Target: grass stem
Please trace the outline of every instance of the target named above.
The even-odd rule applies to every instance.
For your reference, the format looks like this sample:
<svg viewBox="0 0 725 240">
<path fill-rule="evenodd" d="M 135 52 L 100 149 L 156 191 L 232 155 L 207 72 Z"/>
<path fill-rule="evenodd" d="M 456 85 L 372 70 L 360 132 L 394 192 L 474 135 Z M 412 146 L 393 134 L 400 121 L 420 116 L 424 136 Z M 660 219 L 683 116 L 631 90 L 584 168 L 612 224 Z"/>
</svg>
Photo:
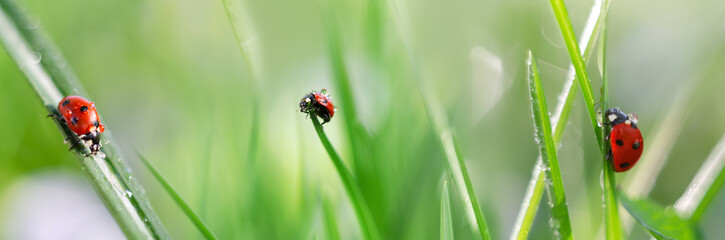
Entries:
<svg viewBox="0 0 725 240">
<path fill-rule="evenodd" d="M 144 156 L 137 152 L 138 157 L 162 186 L 174 201 L 182 210 L 200 232 L 206 239 L 212 240 L 217 238 L 209 229 L 203 221 L 191 208 L 175 190 L 165 178 L 161 174 Z"/>
<path fill-rule="evenodd" d="M 532 176 L 518 215 L 510 237 L 511 240 L 518 239 L 520 240 L 527 239 L 541 200 L 543 194 L 544 184 L 543 186 L 544 177 L 541 173 L 543 168 L 541 168 L 542 162 L 541 155 L 537 158 Z M 553 136 L 556 146 L 560 146 L 561 140 L 569 119 L 574 101 L 577 86 L 575 68 L 570 65 L 566 80 L 561 95 L 566 97 L 561 99 L 558 104 L 551 120 L 551 124 L 556 126 L 553 131 Z M 597 0 L 592 7 L 587 21 L 582 34 L 582 38 L 579 42 L 579 47 L 584 50 L 583 57 L 588 60 L 591 57 L 593 48 L 598 38 L 603 16 L 607 11 L 609 5 L 603 5 L 602 0 Z"/>
<path fill-rule="evenodd" d="M 565 193 L 552 132 L 551 123 L 547 106 L 536 63 L 533 55 L 529 50 L 527 65 L 528 63 L 528 75 L 531 104 L 539 151 L 545 165 L 545 186 L 547 187 L 552 213 L 552 227 L 556 238 L 563 239 L 573 239 L 571 225 Z"/>
<path fill-rule="evenodd" d="M 324 132 L 323 128 L 314 112 L 310 112 L 309 116 L 312 122 L 320 140 L 332 161 L 339 176 L 354 208 L 364 239 L 379 239 L 376 226 L 369 208 L 362 193 L 355 179 L 343 162 Z"/>
<path fill-rule="evenodd" d="M 685 192 L 675 204 L 674 207 L 681 216 L 685 218 L 689 218 L 691 222 L 698 222 L 725 182 L 725 134 L 713 149 L 697 173 Z"/>
<path fill-rule="evenodd" d="M 606 154 L 604 154 L 602 160 L 604 184 L 603 189 L 604 199 L 605 223 L 606 235 L 607 239 L 622 239 L 622 234 L 619 216 L 615 178 L 613 169 L 611 164 L 611 160 L 607 159 Z M 606 61 L 606 24 L 602 28 L 599 57 L 600 57 L 599 62 L 602 80 L 602 90 L 600 103 L 603 109 L 609 109 L 607 68 Z M 602 153 L 606 153 L 610 151 L 610 146 L 605 142 L 600 145 Z M 610 130 L 610 125 L 603 124 L 601 130 L 602 136 L 606 135 Z M 608 118 L 602 117 L 604 123 L 609 122 Z M 606 15 L 604 19 L 606 21 Z"/>
</svg>

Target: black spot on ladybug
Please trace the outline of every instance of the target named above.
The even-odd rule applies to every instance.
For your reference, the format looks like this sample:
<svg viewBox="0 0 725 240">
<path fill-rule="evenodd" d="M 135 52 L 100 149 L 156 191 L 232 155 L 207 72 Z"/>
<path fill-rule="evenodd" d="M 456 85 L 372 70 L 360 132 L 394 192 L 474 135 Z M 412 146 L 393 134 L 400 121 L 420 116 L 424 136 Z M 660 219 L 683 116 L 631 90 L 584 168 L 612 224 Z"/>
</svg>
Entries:
<svg viewBox="0 0 725 240">
<path fill-rule="evenodd" d="M 78 119 L 79 118 L 73 117 L 71 118 L 71 122 L 73 125 L 77 125 Z"/>
<path fill-rule="evenodd" d="M 632 123 L 631 126 L 633 129 L 638 129 L 637 125 L 634 123 Z"/>
<path fill-rule="evenodd" d="M 620 138 L 619 140 L 616 140 L 616 144 L 619 146 L 623 146 L 623 142 Z"/>
<path fill-rule="evenodd" d="M 631 164 L 627 163 L 624 163 L 620 164 L 621 169 L 622 168 L 625 168 L 629 166 Z"/>
<path fill-rule="evenodd" d="M 93 126 L 98 127 L 99 127 L 99 123 L 98 120 L 96 120 L 93 122 Z"/>
<path fill-rule="evenodd" d="M 640 148 L 640 142 L 638 141 L 636 141 L 632 146 L 633 149 L 636 150 Z"/>
<path fill-rule="evenodd" d="M 81 112 L 87 112 L 88 111 L 88 107 L 86 106 L 82 106 L 80 109 Z"/>
<path fill-rule="evenodd" d="M 62 106 L 65 106 L 69 104 L 70 102 L 70 100 L 65 100 L 62 104 Z"/>
</svg>

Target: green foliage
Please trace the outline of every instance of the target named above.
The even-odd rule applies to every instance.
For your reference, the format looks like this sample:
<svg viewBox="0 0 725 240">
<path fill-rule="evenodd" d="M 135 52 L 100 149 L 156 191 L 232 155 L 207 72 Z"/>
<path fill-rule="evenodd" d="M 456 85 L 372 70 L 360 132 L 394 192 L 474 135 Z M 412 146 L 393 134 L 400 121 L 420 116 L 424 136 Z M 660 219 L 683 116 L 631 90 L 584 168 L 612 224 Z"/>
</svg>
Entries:
<svg viewBox="0 0 725 240">
<path fill-rule="evenodd" d="M 674 209 L 670 207 L 666 208 L 657 203 L 647 199 L 630 199 L 622 193 L 619 198 L 627 211 L 644 227 L 657 239 L 701 239 L 701 235 L 695 226 L 691 223 L 677 215 Z"/>
<path fill-rule="evenodd" d="M 359 222 L 364 238 L 369 239 L 377 239 L 379 238 L 375 223 L 365 199 L 361 191 L 357 181 L 352 175 L 348 169 L 344 164 L 342 160 L 333 147 L 323 129 L 323 128 L 313 110 L 309 114 L 309 115 L 320 140 L 334 165 L 346 191 L 347 194 L 351 201 Z"/>
<path fill-rule="evenodd" d="M 454 237 L 453 224 L 451 213 L 450 199 L 449 194 L 448 185 L 448 181 L 444 181 L 441 194 L 441 198 L 440 235 L 440 240 L 451 240 L 455 239 Z"/>
<path fill-rule="evenodd" d="M 8 114 L 0 120 L 0 131 L 8 137 L 0 147 L 0 199 L 15 198 L 14 185 L 34 176 L 37 171 L 56 170 L 84 173 L 73 154 L 68 154 L 54 123 L 46 115 L 45 101 L 21 76 L 36 66 L 47 68 L 49 77 L 73 67 L 84 86 L 58 87 L 60 94 L 84 95 L 95 101 L 109 130 L 115 134 L 108 144 L 140 149 L 206 224 L 220 239 L 363 239 L 365 228 L 376 228 L 380 239 L 431 239 L 440 237 L 461 239 L 500 238 L 510 232 L 519 239 L 549 236 L 551 214 L 547 205 L 538 212 L 545 185 L 532 129 L 525 69 L 525 49 L 535 52 L 544 90 L 551 112 L 551 136 L 559 161 L 574 236 L 590 240 L 600 233 L 617 236 L 604 227 L 616 207 L 616 197 L 602 208 L 601 177 L 607 192 L 615 187 L 613 179 L 632 176 L 632 172 L 601 175 L 603 145 L 591 140 L 592 135 L 605 136 L 598 127 L 593 135 L 590 103 L 599 100 L 600 81 L 606 79 L 609 103 L 640 115 L 640 128 L 647 139 L 655 138 L 653 127 L 670 107 L 671 94 L 690 82 L 700 82 L 685 99 L 680 124 L 687 130 L 673 137 L 677 146 L 659 157 L 667 160 L 649 199 L 665 203 L 685 192 L 694 172 L 722 131 L 725 121 L 711 103 L 725 101 L 717 89 L 723 89 L 723 36 L 716 31 L 721 1 L 679 2 L 663 5 L 651 1 L 637 2 L 618 1 L 610 14 L 608 44 L 599 41 L 605 11 L 585 19 L 590 2 L 566 2 L 572 22 L 578 34 L 580 58 L 588 60 L 598 42 L 609 50 L 598 53 L 601 73 L 570 81 L 566 72 L 571 56 L 570 41 L 562 42 L 549 2 L 491 1 L 259 1 L 237 0 L 197 1 L 65 1 L 19 0 L 34 17 L 18 30 L 33 33 L 38 26 L 47 31 L 59 48 L 30 44 L 28 60 L 41 55 L 41 64 L 18 66 L 13 58 L 20 48 L 4 49 L 10 54 L 0 54 L 0 110 Z M 150 173 L 135 169 L 150 201 L 174 239 L 198 235 L 197 228 Z M 328 160 L 329 153 L 297 106 L 302 92 L 327 87 L 339 112 L 323 129 L 341 164 Z M 705 186 L 707 195 L 699 206 L 699 218 L 706 236 L 721 236 L 723 231 L 714 224 L 722 220 L 719 180 Z M 368 206 L 371 223 L 360 222 L 353 199 L 335 165 L 344 166 Z M 68 60 L 46 66 L 58 48 Z M 524 216 L 521 227 L 510 228 L 516 210 Z M 489 52 L 490 62 L 475 61 L 478 50 Z M 584 61 L 578 70 L 597 71 L 594 62 Z M 12 214 L 0 204 L 0 223 Z M 448 179 L 448 191 L 441 191 L 441 177 Z M 498 95 L 497 101 L 481 100 L 481 96 Z M 580 81 L 589 82 L 580 98 Z M 634 228 L 632 239 L 647 232 Z"/>
<path fill-rule="evenodd" d="M 551 121 L 549 119 L 549 114 L 536 62 L 533 55 L 530 51 L 527 57 L 529 90 L 537 142 L 539 146 L 539 151 L 545 167 L 544 171 L 545 175 L 545 186 L 547 190 L 553 217 L 552 222 L 552 229 L 556 238 L 561 239 L 573 239 L 570 218 L 556 149 L 552 135 Z"/>
<path fill-rule="evenodd" d="M 186 215 L 194 224 L 203 236 L 207 239 L 218 239 L 208 228 L 201 218 L 198 216 L 169 183 L 158 171 L 146 158 L 139 153 L 136 153 L 146 167 L 171 197 L 177 205 Z"/>
</svg>

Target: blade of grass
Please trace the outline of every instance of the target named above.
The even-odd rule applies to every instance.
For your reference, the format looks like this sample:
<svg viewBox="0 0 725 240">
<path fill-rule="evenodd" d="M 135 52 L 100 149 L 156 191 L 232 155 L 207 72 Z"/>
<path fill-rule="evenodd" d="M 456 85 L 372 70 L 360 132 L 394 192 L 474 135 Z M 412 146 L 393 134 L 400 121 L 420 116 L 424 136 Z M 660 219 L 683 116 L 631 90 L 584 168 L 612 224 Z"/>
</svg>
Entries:
<svg viewBox="0 0 725 240">
<path fill-rule="evenodd" d="M 673 206 L 682 217 L 687 218 L 692 222 L 698 222 L 725 182 L 725 135 L 723 135 L 718 143 L 713 149 L 695 176 L 685 192 Z"/>
<path fill-rule="evenodd" d="M 604 184 L 603 186 L 606 235 L 607 239 L 621 239 L 622 235 L 618 209 L 617 195 L 614 172 L 610 160 L 609 161 L 605 154 L 602 159 Z M 599 57 L 599 64 L 602 81 L 601 94 L 601 105 L 603 109 L 609 109 L 608 100 L 608 83 L 606 59 L 606 41 L 607 39 L 606 16 L 604 16 L 604 20 L 605 24 L 602 27 L 600 46 Z M 610 125 L 603 124 L 601 131 L 602 136 L 606 135 L 610 130 Z M 609 144 L 604 143 L 600 145 L 602 153 L 610 152 L 610 148 Z M 604 123 L 608 123 L 609 119 L 605 117 L 603 118 Z"/>
<path fill-rule="evenodd" d="M 576 42 L 576 38 L 565 6 L 563 0 L 550 0 L 551 5 L 554 12 L 568 50 L 568 52 L 575 70 L 580 88 L 584 97 L 586 107 L 599 145 L 601 146 L 602 140 L 602 135 L 596 116 L 596 111 L 594 107 L 594 99 L 590 82 L 584 61 L 579 48 Z"/>
<path fill-rule="evenodd" d="M 49 114 L 57 114 L 56 106 L 63 96 L 74 94 L 88 96 L 78 82 L 69 64 L 52 44 L 29 19 L 21 9 L 11 0 L 0 0 L 0 40 L 8 53 L 24 74 L 38 95 Z M 101 142 L 110 142 L 103 146 L 101 150 L 104 154 L 94 155 L 85 155 L 90 152 L 86 146 L 78 145 L 72 149 L 93 186 L 111 214 L 127 237 L 133 239 L 164 239 L 169 238 L 168 234 L 152 209 L 142 187 L 136 183 L 134 176 L 123 160 L 111 136 L 111 132 L 108 126 L 102 137 Z M 73 136 L 71 142 L 79 141 L 76 134 L 72 132 L 64 122 L 54 119 L 64 138 Z"/>
<path fill-rule="evenodd" d="M 463 158 L 459 149 L 457 140 L 448 126 L 448 121 L 441 107 L 434 101 L 427 98 L 432 98 L 432 95 L 423 93 L 424 96 L 429 96 L 425 98 L 426 108 L 438 135 L 440 136 L 440 145 L 445 154 L 454 183 L 460 195 L 460 199 L 464 202 L 464 208 L 467 214 L 469 222 L 473 232 L 479 235 L 480 238 L 485 240 L 490 239 L 490 234 L 484 217 L 481 210 Z"/>
<path fill-rule="evenodd" d="M 336 240 L 340 239 L 339 230 L 338 230 L 336 214 L 335 208 L 327 195 L 322 196 L 322 200 L 324 219 L 325 227 L 327 231 L 326 234 L 326 239 L 332 240 Z"/>
<path fill-rule="evenodd" d="M 551 202 L 550 206 L 552 211 L 552 227 L 556 238 L 561 239 L 573 239 L 566 198 L 557 156 L 556 149 L 552 135 L 551 123 L 541 82 L 533 54 L 529 50 L 527 63 L 528 67 L 528 77 L 531 103 L 536 133 L 536 139 L 539 146 L 539 151 L 545 165 L 544 171 L 546 179 L 544 180 L 548 195 Z"/>
<path fill-rule="evenodd" d="M 348 139 L 354 159 L 355 170 L 358 178 L 361 178 L 363 174 L 376 174 L 377 165 L 376 159 L 371 157 L 369 147 L 370 137 L 358 119 L 354 95 L 346 64 L 344 57 L 344 49 L 342 45 L 340 31 L 336 23 L 338 22 L 332 10 L 333 7 L 329 2 L 323 12 L 323 19 L 327 41 L 329 58 L 333 77 L 333 82 L 338 90 L 340 101 L 340 105 L 343 109 L 340 113 L 346 125 L 345 129 L 347 133 Z M 371 164 L 370 172 L 362 172 L 364 163 Z M 376 176 L 365 180 L 373 181 L 377 179 Z"/>
<path fill-rule="evenodd" d="M 537 212 L 543 194 L 544 184 L 543 186 L 544 177 L 541 173 L 542 158 L 538 155 L 532 175 L 532 176 L 519 212 L 510 237 L 511 240 L 516 239 L 522 240 L 527 238 Z M 570 66 L 561 96 L 566 96 L 561 98 L 551 119 L 552 125 L 556 126 L 553 132 L 554 141 L 557 147 L 560 147 L 561 140 L 569 118 L 575 97 L 577 82 L 575 81 L 576 75 L 573 65 Z M 586 24 L 582 33 L 582 38 L 579 43 L 580 48 L 584 50 L 583 57 L 588 60 L 591 56 L 592 50 L 598 38 L 601 24 L 602 15 L 607 13 L 608 5 L 603 5 L 601 0 L 596 0 L 591 10 Z"/>
<path fill-rule="evenodd" d="M 239 191 L 240 199 L 248 198 L 245 194 L 253 194 L 254 190 L 257 186 L 255 183 L 256 166 L 258 153 L 259 131 L 261 127 L 259 103 L 260 99 L 261 86 L 254 63 L 252 52 L 252 37 L 254 30 L 252 24 L 244 24 L 252 21 L 248 18 L 244 18 L 248 15 L 239 0 L 221 0 L 228 20 L 231 26 L 247 71 L 247 75 L 253 91 L 243 91 L 249 95 L 251 107 L 250 122 L 250 133 L 247 145 L 246 159 L 241 166 L 245 168 L 240 171 L 244 172 L 241 182 L 245 182 L 252 188 Z M 247 207 L 256 203 L 252 200 L 251 204 L 241 205 L 237 220 L 243 225 L 248 225 L 251 220 L 249 218 L 254 215 L 253 207 Z"/>
<path fill-rule="evenodd" d="M 150 162 L 141 154 L 137 151 L 137 155 L 142 162 L 162 186 L 174 201 L 177 205 L 186 215 L 192 222 L 195 226 L 206 239 L 217 239 L 213 233 L 209 229 L 203 221 L 191 208 L 175 190 L 170 184 Z"/>
<path fill-rule="evenodd" d="M 579 49 L 577 46 L 571 23 L 565 6 L 563 0 L 550 0 L 555 15 L 570 56 L 573 65 L 574 65 L 587 108 L 595 135 L 604 159 L 606 145 L 603 141 L 602 137 L 606 132 L 599 127 L 596 116 L 596 111 L 594 108 L 594 101 L 590 82 L 583 59 L 580 56 Z M 617 204 L 617 199 L 614 192 L 615 184 L 614 174 L 606 158 L 603 162 L 604 186 L 607 239 L 621 239 L 621 227 L 619 223 Z M 606 75 L 603 75 L 602 101 L 606 101 L 607 96 L 606 83 Z M 604 3 L 605 7 L 610 3 Z M 603 68 L 603 74 L 607 70 Z M 602 41 L 601 45 L 607 44 Z M 606 18 L 604 14 L 604 23 Z"/>
<path fill-rule="evenodd" d="M 340 30 L 337 24 L 339 21 L 333 10 L 333 1 L 327 1 L 323 10 L 323 20 L 328 49 L 328 57 L 333 78 L 333 84 L 338 91 L 339 101 L 341 108 L 340 114 L 344 122 L 350 152 L 352 156 L 351 166 L 352 172 L 357 180 L 360 191 L 368 194 L 364 195 L 370 214 L 369 222 L 378 224 L 376 217 L 384 218 L 387 206 L 381 193 L 385 194 L 385 186 L 382 182 L 385 176 L 382 172 L 380 158 L 373 157 L 373 147 L 372 138 L 358 118 L 353 88 L 345 61 L 345 51 Z M 377 225 L 374 229 L 384 228 L 384 225 Z"/>
<path fill-rule="evenodd" d="M 522 240 L 528 239 L 529 233 L 539 207 L 544 191 L 544 179 L 541 156 L 538 156 L 535 166 L 532 172 L 532 177 L 527 188 L 521 207 L 512 231 L 511 240 L 517 239 Z"/>
<path fill-rule="evenodd" d="M 445 180 L 442 187 L 441 196 L 440 231 L 440 240 L 453 240 L 454 238 L 453 224 L 452 222 L 450 202 L 449 197 L 448 182 L 449 181 Z"/>
<path fill-rule="evenodd" d="M 448 121 L 441 107 L 437 105 L 438 102 L 431 99 L 433 95 L 429 93 L 422 82 L 422 78 L 415 53 L 410 49 L 414 48 L 414 42 L 407 37 L 412 35 L 407 32 L 409 28 L 402 19 L 400 11 L 396 1 L 390 0 L 388 2 L 390 7 L 401 39 L 404 50 L 406 54 L 414 76 L 420 82 L 418 92 L 425 104 L 427 113 L 436 132 L 440 139 L 439 143 L 441 148 L 446 154 L 446 159 L 456 187 L 460 195 L 460 199 L 464 202 L 464 208 L 468 217 L 469 224 L 473 232 L 482 239 L 486 240 L 491 238 L 486 222 L 481 211 L 463 159 L 456 141 L 448 126 Z"/>
<path fill-rule="evenodd" d="M 698 230 L 696 225 L 678 215 L 674 209 L 660 205 L 660 204 L 645 198 L 641 199 L 631 199 L 622 193 L 620 197 L 623 207 L 644 227 L 649 231 L 651 235 L 657 239 L 665 240 L 674 239 L 703 239 L 702 235 Z"/>
<path fill-rule="evenodd" d="M 376 226 L 369 208 L 361 191 L 356 180 L 345 165 L 327 137 L 318 119 L 314 112 L 310 112 L 309 116 L 320 139 L 342 181 L 344 187 L 356 213 L 358 220 L 364 239 L 379 239 L 379 237 Z"/>
<path fill-rule="evenodd" d="M 247 160 L 250 161 L 251 166 L 254 166 L 257 156 L 257 147 L 259 135 L 260 122 L 259 117 L 259 97 L 257 96 L 260 91 L 260 83 L 256 73 L 255 66 L 252 59 L 250 39 L 247 39 L 249 32 L 252 32 L 251 26 L 245 25 L 242 16 L 245 16 L 242 6 L 233 0 L 222 0 L 223 5 L 228 19 L 231 25 L 247 70 L 254 91 L 244 91 L 250 95 L 252 111 L 251 114 L 251 124 L 247 155 Z"/>
</svg>

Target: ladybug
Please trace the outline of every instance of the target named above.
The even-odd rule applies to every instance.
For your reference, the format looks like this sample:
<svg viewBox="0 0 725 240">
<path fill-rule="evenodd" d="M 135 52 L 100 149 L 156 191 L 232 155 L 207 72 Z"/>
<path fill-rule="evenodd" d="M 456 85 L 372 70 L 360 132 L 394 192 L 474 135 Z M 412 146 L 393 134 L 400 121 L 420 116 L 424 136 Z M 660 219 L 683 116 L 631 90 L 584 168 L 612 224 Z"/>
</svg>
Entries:
<svg viewBox="0 0 725 240">
<path fill-rule="evenodd" d="M 638 161 L 643 151 L 643 138 L 641 133 L 636 124 L 636 115 L 632 114 L 632 118 L 617 108 L 612 108 L 605 111 L 605 115 L 609 123 L 605 124 L 612 126 L 610 133 L 606 136 L 605 141 L 610 141 L 610 150 L 606 157 L 612 162 L 613 168 L 615 172 L 623 172 L 632 168 Z"/>
<path fill-rule="evenodd" d="M 299 104 L 301 112 L 310 114 L 311 111 L 314 115 L 320 116 L 323 120 L 323 124 L 328 123 L 333 116 L 336 110 L 331 100 L 330 96 L 327 95 L 327 89 L 323 89 L 319 92 L 313 91 L 306 95 L 302 98 Z"/>
<path fill-rule="evenodd" d="M 73 132 L 77 134 L 82 141 L 91 141 L 90 150 L 91 154 L 95 155 L 99 151 L 101 146 L 100 141 L 100 135 L 105 129 L 104 125 L 100 123 L 100 119 L 93 102 L 79 96 L 67 96 L 61 100 L 58 106 L 58 111 L 61 116 L 56 118 L 64 121 Z M 69 150 L 76 146 L 81 141 L 74 143 Z"/>
</svg>

